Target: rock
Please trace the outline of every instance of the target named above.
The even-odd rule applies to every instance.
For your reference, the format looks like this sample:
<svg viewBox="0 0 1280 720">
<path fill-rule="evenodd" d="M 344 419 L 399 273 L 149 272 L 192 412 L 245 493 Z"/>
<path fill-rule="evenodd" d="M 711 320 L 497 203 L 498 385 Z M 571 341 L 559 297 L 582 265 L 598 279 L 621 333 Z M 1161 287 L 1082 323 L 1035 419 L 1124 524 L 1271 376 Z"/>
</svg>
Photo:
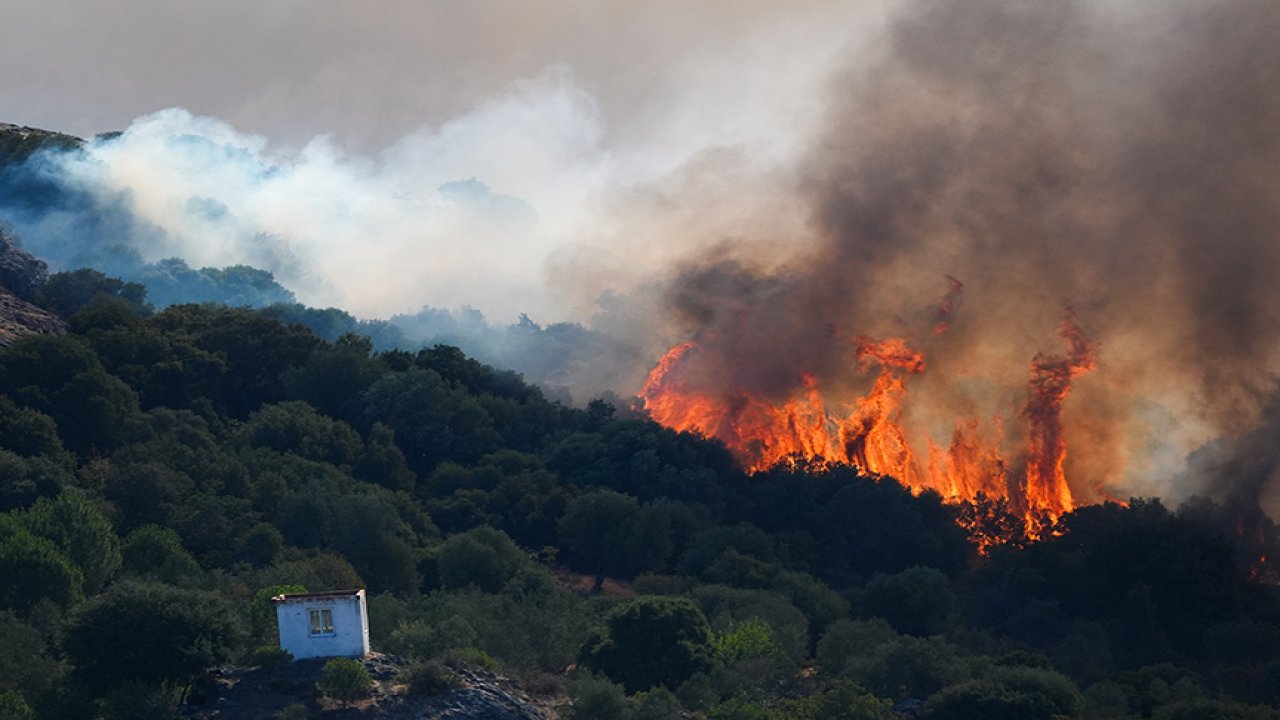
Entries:
<svg viewBox="0 0 1280 720">
<path fill-rule="evenodd" d="M 48 278 L 48 270 L 45 263 L 18 247 L 16 239 L 0 227 L 0 286 L 19 298 L 28 301 L 34 300 L 35 292 Z"/>
<path fill-rule="evenodd" d="M 399 678 L 410 664 L 398 657 L 374 653 L 362 660 L 375 684 L 368 698 L 345 705 L 320 696 L 314 686 L 321 676 L 324 659 L 298 661 L 276 672 L 253 668 L 219 668 L 211 677 L 218 687 L 217 696 L 205 698 L 201 706 L 190 705 L 184 708 L 183 717 L 207 720 L 270 720 L 283 708 L 295 703 L 307 706 L 311 717 L 340 719 L 373 718 L 392 720 L 559 720 L 556 707 L 564 698 L 531 696 L 509 679 L 490 673 L 465 669 L 458 671 L 462 686 L 438 695 L 412 696 Z"/>
<path fill-rule="evenodd" d="M 16 239 L 0 228 L 0 348 L 6 347 L 22 336 L 32 334 L 64 334 L 67 328 L 62 319 L 28 302 L 34 298 L 37 288 L 46 281 L 48 274 L 46 265 L 17 246 Z"/>
</svg>

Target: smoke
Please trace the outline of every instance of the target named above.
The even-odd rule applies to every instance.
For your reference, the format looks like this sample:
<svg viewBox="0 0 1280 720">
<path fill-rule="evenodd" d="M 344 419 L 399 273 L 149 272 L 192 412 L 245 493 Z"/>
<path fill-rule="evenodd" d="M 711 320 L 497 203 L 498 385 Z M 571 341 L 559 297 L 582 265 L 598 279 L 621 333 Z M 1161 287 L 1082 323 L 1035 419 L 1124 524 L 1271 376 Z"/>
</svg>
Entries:
<svg viewBox="0 0 1280 720">
<path fill-rule="evenodd" d="M 699 338 L 699 365 L 688 371 L 699 391 L 722 392 L 738 388 L 776 399 L 795 394 L 805 373 L 846 389 L 851 402 L 869 381 L 856 375 L 851 338 L 904 336 L 927 356 L 928 370 L 910 383 L 905 419 L 922 437 L 943 444 L 957 416 L 1016 418 L 1026 399 L 1031 359 L 1064 351 L 1054 332 L 1070 306 L 1098 352 L 1096 371 L 1079 379 L 1064 408 L 1069 475 L 1077 497 L 1098 500 L 1102 491 L 1160 495 L 1223 481 L 1202 474 L 1186 489 L 1169 484 L 1188 452 L 1210 438 L 1237 433 L 1256 424 L 1280 364 L 1280 285 L 1280 90 L 1280 12 L 1263 0 L 1142 3 L 917 0 L 897 4 L 883 41 L 865 48 L 831 85 L 826 123 L 799 164 L 794 190 L 807 208 L 814 238 L 777 268 L 761 268 L 721 248 L 680 272 L 666 300 L 687 335 Z M 949 311 L 946 332 L 934 333 L 951 276 L 963 284 L 963 305 Z M 1026 438 L 1013 431 L 1009 444 L 1024 447 Z"/>
<path fill-rule="evenodd" d="M 97 56 L 71 48 L 66 63 L 6 74 L 0 96 L 30 99 L 31 123 L 68 115 L 47 97 L 71 97 L 72 76 L 97 79 L 105 119 L 137 106 L 188 105 L 139 117 L 118 137 L 92 140 L 81 154 L 41 157 L 40 176 L 82 198 L 78 205 L 8 211 L 28 248 L 55 261 L 121 251 L 152 262 L 176 255 L 193 267 L 242 263 L 269 271 L 302 302 L 377 317 L 470 305 L 506 323 L 526 312 L 539 321 L 580 320 L 643 361 L 591 377 L 630 394 L 663 348 L 692 338 L 700 345 L 682 380 L 702 392 L 748 391 L 773 400 L 790 397 L 807 375 L 855 400 L 875 378 L 853 356 L 860 341 L 902 336 L 926 357 L 926 370 L 909 378 L 904 420 L 924 442 L 945 444 L 957 417 L 1004 418 L 1007 444 L 1026 448 L 1020 420 L 1034 359 L 1066 353 L 1057 329 L 1069 311 L 1096 351 L 1096 369 L 1075 379 L 1062 407 L 1069 479 L 1075 496 L 1192 494 L 1227 481 L 1205 472 L 1172 483 L 1191 451 L 1213 438 L 1245 437 L 1258 424 L 1280 366 L 1280 237 L 1280 16 L 1271 0 L 1155 1 L 901 0 L 883 3 L 706 3 L 681 10 L 631 3 L 494 4 L 492 12 L 388 1 L 372 13 L 335 4 L 295 25 L 295 17 L 236 0 L 171 23 L 169 6 L 149 8 L 174 32 L 158 34 L 97 12 L 46 14 L 33 3 L 9 28 L 92 22 L 109 48 L 111 77 L 85 71 Z M 240 54 L 197 39 L 202 26 L 233 40 Z M 192 76 L 156 70 L 183 53 Z M 13 37 L 5 60 L 22 67 L 24 38 Z M 67 90 L 32 98 L 25 81 Z M 137 58 L 116 56 L 134 41 L 147 44 Z"/>
</svg>

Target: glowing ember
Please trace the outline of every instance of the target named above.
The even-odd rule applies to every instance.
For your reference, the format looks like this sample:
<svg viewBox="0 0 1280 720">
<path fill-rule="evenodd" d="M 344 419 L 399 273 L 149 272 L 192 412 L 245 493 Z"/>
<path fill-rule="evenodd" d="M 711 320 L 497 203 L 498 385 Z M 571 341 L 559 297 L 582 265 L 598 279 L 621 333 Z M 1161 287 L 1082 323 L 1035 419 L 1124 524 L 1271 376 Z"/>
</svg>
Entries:
<svg viewBox="0 0 1280 720">
<path fill-rule="evenodd" d="M 923 466 L 900 416 L 908 395 L 907 380 L 926 371 L 926 360 L 901 337 L 876 342 L 859 337 L 850 360 L 861 374 L 877 373 L 867 394 L 851 401 L 825 396 L 817 378 L 802 375 L 792 396 L 778 402 L 742 391 L 712 393 L 691 386 L 687 378 L 698 361 L 700 346 L 692 341 L 672 347 L 650 373 L 641 394 L 651 418 L 668 427 L 720 439 L 754 472 L 797 457 L 816 463 L 848 463 L 872 474 L 890 477 L 917 492 L 931 488 L 949 501 L 971 505 L 960 520 L 980 547 L 1037 535 L 1075 504 L 1065 476 L 1066 447 L 1060 413 L 1075 378 L 1094 368 L 1093 345 L 1070 316 L 1059 329 L 1068 349 L 1063 356 L 1037 355 L 1030 364 L 1030 398 L 1021 410 L 1028 427 L 1024 477 L 1014 477 L 1001 450 L 1004 438 L 1002 418 L 996 417 L 985 425 L 976 417 L 957 417 L 948 446 L 929 441 Z M 1012 531 L 1009 518 L 1021 518 L 1022 527 Z M 953 280 L 951 299 L 962 286 Z M 942 316 L 937 327 L 945 329 Z"/>
</svg>

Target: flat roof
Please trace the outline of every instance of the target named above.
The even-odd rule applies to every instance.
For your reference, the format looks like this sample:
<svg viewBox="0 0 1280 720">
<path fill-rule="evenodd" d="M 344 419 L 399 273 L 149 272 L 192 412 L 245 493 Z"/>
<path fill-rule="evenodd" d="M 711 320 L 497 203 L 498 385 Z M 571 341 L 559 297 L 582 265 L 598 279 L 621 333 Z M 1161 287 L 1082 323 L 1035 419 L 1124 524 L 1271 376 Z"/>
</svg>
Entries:
<svg viewBox="0 0 1280 720">
<path fill-rule="evenodd" d="M 358 597 L 364 594 L 364 589 L 357 589 L 353 590 L 346 590 L 283 594 L 271 598 L 272 602 L 280 603 L 328 599 L 337 599 L 349 597 Z"/>
</svg>

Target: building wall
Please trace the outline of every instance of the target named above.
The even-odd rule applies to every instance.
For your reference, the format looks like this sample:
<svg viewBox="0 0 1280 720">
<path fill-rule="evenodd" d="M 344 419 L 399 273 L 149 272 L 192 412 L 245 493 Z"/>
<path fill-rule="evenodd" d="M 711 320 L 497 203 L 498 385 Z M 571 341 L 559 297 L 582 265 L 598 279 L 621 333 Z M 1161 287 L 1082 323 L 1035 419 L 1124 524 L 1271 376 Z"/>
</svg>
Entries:
<svg viewBox="0 0 1280 720">
<path fill-rule="evenodd" d="M 363 591 L 357 595 L 333 597 L 288 599 L 276 603 L 277 617 L 281 647 L 292 654 L 295 659 L 303 659 L 315 657 L 361 657 L 369 653 L 367 617 Z M 312 610 L 331 609 L 333 633 L 329 634 L 311 635 L 310 612 Z"/>
</svg>

